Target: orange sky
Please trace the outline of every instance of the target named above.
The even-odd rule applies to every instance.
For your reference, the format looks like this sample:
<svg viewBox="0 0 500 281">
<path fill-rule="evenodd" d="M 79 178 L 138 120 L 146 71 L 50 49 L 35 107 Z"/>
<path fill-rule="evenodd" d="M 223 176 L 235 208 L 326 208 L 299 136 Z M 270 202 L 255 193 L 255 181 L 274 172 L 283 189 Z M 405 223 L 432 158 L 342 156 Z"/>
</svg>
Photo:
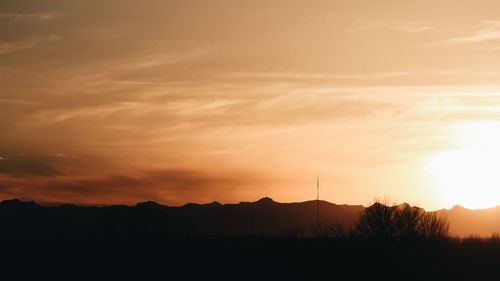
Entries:
<svg viewBox="0 0 500 281">
<path fill-rule="evenodd" d="M 500 204 L 500 179 L 491 168 L 500 163 L 496 129 L 500 128 L 500 4 L 496 1 L 232 1 L 108 1 L 33 1 L 1 1 L 0 9 L 0 199 L 16 197 L 44 202 L 64 202 L 93 204 L 126 203 L 148 200 L 174 205 L 190 202 L 240 202 L 269 196 L 278 201 L 301 201 L 315 198 L 315 174 L 320 173 L 323 199 L 336 203 L 367 204 L 376 197 L 408 202 L 432 209 L 460 204 L 471 207 L 485 207 Z"/>
</svg>

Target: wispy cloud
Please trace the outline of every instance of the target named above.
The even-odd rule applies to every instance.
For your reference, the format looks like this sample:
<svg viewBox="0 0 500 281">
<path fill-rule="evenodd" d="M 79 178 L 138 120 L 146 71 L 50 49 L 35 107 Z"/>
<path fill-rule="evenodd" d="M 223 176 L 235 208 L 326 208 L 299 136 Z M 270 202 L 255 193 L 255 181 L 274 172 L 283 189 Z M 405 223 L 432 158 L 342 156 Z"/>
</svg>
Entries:
<svg viewBox="0 0 500 281">
<path fill-rule="evenodd" d="M 0 55 L 11 53 L 18 51 L 32 48 L 36 45 L 36 41 L 34 40 L 28 40 L 30 41 L 10 42 L 0 42 Z"/>
<path fill-rule="evenodd" d="M 61 13 L 53 12 L 44 12 L 42 13 L 0 13 L 0 19 L 2 19 L 15 23 L 40 23 L 49 21 L 57 18 L 60 17 Z"/>
<path fill-rule="evenodd" d="M 16 177 L 48 176 L 51 176 L 63 174 L 67 172 L 69 167 L 76 167 L 79 171 L 86 165 L 85 160 L 72 155 L 61 153 L 19 153 L 15 154 L 9 153 L 4 157 L 0 156 L 0 174 L 4 174 Z"/>
<path fill-rule="evenodd" d="M 395 20 L 393 21 L 376 21 L 364 24 L 350 30 L 350 32 L 357 32 L 375 29 L 382 29 L 395 31 L 413 33 L 417 33 L 427 31 L 431 29 L 432 27 L 430 24 L 426 23 L 407 21 Z"/>
<path fill-rule="evenodd" d="M 141 201 L 152 200 L 169 204 L 178 204 L 183 201 L 208 202 L 215 200 L 225 200 L 235 186 L 247 186 L 255 182 L 263 183 L 271 180 L 252 173 L 252 181 L 248 180 L 242 175 L 238 173 L 220 174 L 211 174 L 204 171 L 189 169 L 165 169 L 163 170 L 145 170 L 133 175 L 127 174 L 122 174 L 80 177 L 67 176 L 55 177 L 32 177 L 28 178 L 14 177 L 0 174 L 0 198 L 19 198 L 33 200 L 44 203 L 61 203 L 104 204 L 114 203 L 125 204 L 134 204 Z"/>
<path fill-rule="evenodd" d="M 198 48 L 193 50 L 188 51 L 181 53 L 176 53 L 161 51 L 152 52 L 135 58 L 131 58 L 125 61 L 121 60 L 113 63 L 116 67 L 122 68 L 133 69 L 142 69 L 150 67 L 154 67 L 158 66 L 176 64 L 185 62 L 199 58 L 206 54 L 211 50 Z"/>
<path fill-rule="evenodd" d="M 3 55 L 23 50 L 31 49 L 34 48 L 40 44 L 45 42 L 46 43 L 53 43 L 58 41 L 62 39 L 62 37 L 58 35 L 51 35 L 51 36 L 44 38 L 35 38 L 21 41 L 9 42 L 4 42 L 0 41 L 0 55 Z"/>
<path fill-rule="evenodd" d="M 471 34 L 464 36 L 456 37 L 446 40 L 441 43 L 450 44 L 473 43 L 488 41 L 496 40 L 500 39 L 500 21 L 483 21 L 480 27 L 476 31 Z"/>
<path fill-rule="evenodd" d="M 407 72 L 402 71 L 400 72 L 381 72 L 377 73 L 357 74 L 332 73 L 304 72 L 262 72 L 258 73 L 244 72 L 240 72 L 226 75 L 229 76 L 241 78 L 256 78 L 263 79 L 261 78 L 274 79 L 319 79 L 342 80 L 375 80 L 384 79 L 395 78 L 412 75 L 412 72 Z"/>
</svg>

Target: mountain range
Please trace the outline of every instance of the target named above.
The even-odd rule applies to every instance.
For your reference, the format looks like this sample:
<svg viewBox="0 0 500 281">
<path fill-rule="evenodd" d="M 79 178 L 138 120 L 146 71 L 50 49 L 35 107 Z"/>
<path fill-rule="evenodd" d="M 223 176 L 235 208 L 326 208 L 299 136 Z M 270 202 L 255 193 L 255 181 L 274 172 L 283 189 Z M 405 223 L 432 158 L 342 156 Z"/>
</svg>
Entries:
<svg viewBox="0 0 500 281">
<path fill-rule="evenodd" d="M 69 241 L 75 240 L 93 240 L 103 238 L 128 240 L 138 237 L 169 235 L 280 235 L 308 235 L 317 221 L 317 208 L 318 204 L 316 200 L 294 203 L 280 203 L 266 197 L 254 202 L 241 202 L 237 204 L 223 204 L 216 202 L 205 204 L 189 203 L 180 207 L 162 205 L 152 201 L 139 203 L 134 206 L 117 205 L 105 206 L 78 206 L 66 204 L 57 206 L 42 206 L 32 201 L 24 202 L 16 199 L 0 202 L 0 238 L 11 240 L 29 240 L 50 239 L 54 240 L 65 239 Z M 456 206 L 451 209 L 437 210 L 437 214 L 448 218 L 451 234 L 455 236 L 489 236 L 500 231 L 500 207 L 480 210 L 472 210 Z M 365 207 L 361 205 L 339 205 L 324 201 L 319 201 L 319 218 L 322 225 L 342 224 L 347 227 L 355 223 Z"/>
</svg>

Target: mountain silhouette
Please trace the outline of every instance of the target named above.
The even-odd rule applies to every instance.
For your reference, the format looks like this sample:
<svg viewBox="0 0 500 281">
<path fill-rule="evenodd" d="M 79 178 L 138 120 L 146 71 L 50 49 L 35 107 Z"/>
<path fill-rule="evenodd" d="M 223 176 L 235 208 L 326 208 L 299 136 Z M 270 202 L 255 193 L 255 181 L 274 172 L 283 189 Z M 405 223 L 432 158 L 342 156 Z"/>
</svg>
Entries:
<svg viewBox="0 0 500 281">
<path fill-rule="evenodd" d="M 134 206 L 115 205 L 98 207 L 92 206 L 76 206 L 67 204 L 58 206 L 42 206 L 32 202 L 23 202 L 17 199 L 0 202 L 0 225 L 3 230 L 0 237 L 7 240 L 36 240 L 41 239 L 58 241 L 71 239 L 78 240 L 92 240 L 118 236 L 122 239 L 134 239 L 141 237 L 168 235 L 260 235 L 281 236 L 299 229 L 305 235 L 310 234 L 311 226 L 316 223 L 316 215 L 317 201 L 310 201 L 295 203 L 278 203 L 270 198 L 266 197 L 254 202 L 241 202 L 237 204 L 223 204 L 216 202 L 205 204 L 188 203 L 181 207 L 165 206 L 151 201 L 138 203 Z M 320 201 L 320 210 L 321 220 L 326 224 L 339 223 L 347 227 L 353 223 L 364 209 L 363 206 L 336 205 L 325 201 Z"/>
<path fill-rule="evenodd" d="M 280 236 L 296 233 L 307 236 L 312 234 L 312 226 L 316 224 L 317 200 L 293 203 L 280 203 L 266 197 L 254 202 L 242 202 L 235 204 L 223 204 L 216 202 L 205 204 L 188 203 L 181 207 L 167 206 L 151 201 L 137 203 L 135 206 L 115 205 L 98 207 L 92 206 L 78 206 L 67 204 L 56 206 L 42 206 L 32 201 L 26 202 L 17 199 L 7 200 L 0 203 L 0 226 L 3 230 L 0 235 L 5 241 L 14 240 L 37 240 L 41 239 L 56 240 L 92 240 L 118 236 L 122 239 L 134 239 L 165 235 L 259 235 Z M 500 231 L 500 207 L 482 210 L 470 210 L 456 205 L 453 209 L 436 211 L 439 216 L 448 217 L 451 234 L 462 236 L 472 235 L 489 236 Z M 321 225 L 341 224 L 345 227 L 352 226 L 365 208 L 360 205 L 339 205 L 324 201 L 319 201 Z"/>
<path fill-rule="evenodd" d="M 458 205 L 448 210 L 435 211 L 440 215 L 447 217 L 450 223 L 450 230 L 451 234 L 463 237 L 472 235 L 477 236 L 490 236 L 495 233 L 500 233 L 500 206 L 492 208 L 472 210 Z"/>
</svg>

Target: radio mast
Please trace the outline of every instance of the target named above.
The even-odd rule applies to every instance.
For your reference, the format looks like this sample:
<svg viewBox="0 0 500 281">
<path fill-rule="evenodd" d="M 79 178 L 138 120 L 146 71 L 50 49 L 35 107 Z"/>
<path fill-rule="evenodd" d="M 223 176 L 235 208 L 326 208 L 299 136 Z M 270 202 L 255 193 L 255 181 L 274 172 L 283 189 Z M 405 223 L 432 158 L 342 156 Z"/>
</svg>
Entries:
<svg viewBox="0 0 500 281">
<path fill-rule="evenodd" d="M 317 224 L 319 227 L 320 223 L 320 219 L 319 204 L 320 204 L 319 197 L 319 173 L 317 176 Z"/>
</svg>

